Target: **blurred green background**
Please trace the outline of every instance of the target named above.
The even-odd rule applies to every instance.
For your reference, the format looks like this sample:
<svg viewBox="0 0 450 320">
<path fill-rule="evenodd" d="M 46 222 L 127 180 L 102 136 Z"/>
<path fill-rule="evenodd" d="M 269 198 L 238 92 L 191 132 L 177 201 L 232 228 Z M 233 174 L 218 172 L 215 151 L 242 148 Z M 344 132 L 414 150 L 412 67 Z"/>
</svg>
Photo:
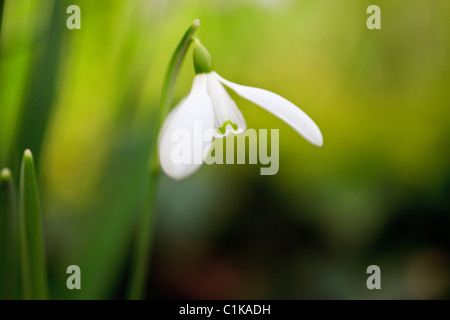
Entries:
<svg viewBox="0 0 450 320">
<path fill-rule="evenodd" d="M 0 167 L 10 167 L 16 179 L 23 149 L 30 148 L 36 158 L 49 264 L 51 298 L 86 299 L 123 298 L 128 279 L 130 251 L 139 207 L 142 200 L 150 145 L 151 119 L 157 110 L 163 77 L 172 52 L 189 24 L 197 17 L 202 23 L 196 35 L 212 54 L 217 72 L 230 81 L 272 90 L 294 102 L 316 121 L 325 138 L 322 149 L 310 145 L 282 121 L 231 92 L 251 129 L 280 129 L 280 170 L 276 176 L 259 176 L 260 165 L 207 165 L 180 183 L 163 176 L 158 189 L 155 246 L 148 282 L 147 298 L 232 299 L 450 299 L 450 142 L 449 110 L 450 104 L 450 2 L 446 0 L 346 1 L 313 0 L 177 1 L 139 0 L 6 0 L 1 31 L 0 72 Z M 189 90 L 194 73 L 189 53 L 177 83 L 175 101 L 179 101 Z M 81 266 L 82 290 L 69 291 L 66 287 L 66 267 L 73 264 Z M 66 8 L 73 3 L 81 7 L 81 30 L 66 29 Z M 373 3 L 381 7 L 382 30 L 368 30 L 366 8 Z M 373 263 L 381 268 L 381 290 L 366 289 L 366 268 Z"/>
</svg>

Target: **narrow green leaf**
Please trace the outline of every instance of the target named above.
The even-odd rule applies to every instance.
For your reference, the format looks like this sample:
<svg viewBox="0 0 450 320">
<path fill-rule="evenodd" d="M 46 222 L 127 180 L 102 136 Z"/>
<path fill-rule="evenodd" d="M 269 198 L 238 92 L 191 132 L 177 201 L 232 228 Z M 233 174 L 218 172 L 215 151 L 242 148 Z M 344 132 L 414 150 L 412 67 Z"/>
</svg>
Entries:
<svg viewBox="0 0 450 320">
<path fill-rule="evenodd" d="M 68 30 L 65 26 L 67 16 L 65 12 L 71 1 L 60 1 L 47 1 L 48 5 L 42 6 L 43 10 L 36 14 L 48 14 L 48 22 L 47 27 L 42 29 L 42 35 L 37 34 L 30 40 L 35 43 L 39 43 L 39 50 L 32 49 L 33 55 L 33 62 L 29 67 L 27 76 L 29 84 L 23 93 L 23 101 L 20 112 L 20 118 L 17 123 L 17 127 L 13 136 L 12 151 L 8 151 L 9 154 L 19 153 L 26 148 L 32 149 L 35 156 L 35 162 L 39 161 L 44 139 L 44 135 L 46 131 L 51 117 L 57 94 L 59 69 L 61 67 L 62 53 L 64 46 L 64 36 Z"/>
<path fill-rule="evenodd" d="M 13 192 L 11 173 L 9 169 L 6 168 L 1 171 L 0 178 L 0 276 L 2 280 L 4 280 L 5 265 L 6 257 L 7 240 L 8 228 L 8 221 L 11 214 L 11 197 L 12 190 Z M 1 282 L 3 285 L 3 281 Z"/>
<path fill-rule="evenodd" d="M 0 36 L 1 34 L 2 24 L 3 20 L 4 8 L 4 4 L 5 0 L 0 0 Z"/>
<path fill-rule="evenodd" d="M 4 168 L 0 174 L 0 284 L 0 299 L 18 299 L 20 296 L 20 292 L 18 284 L 19 280 L 18 266 L 18 257 L 17 253 L 18 239 L 17 219 L 16 208 L 16 201 L 14 185 L 10 169 Z"/>
<path fill-rule="evenodd" d="M 20 182 L 19 209 L 19 221 L 21 250 L 22 281 L 24 294 L 24 299 L 48 299 L 46 265 L 41 215 L 39 207 L 38 190 L 35 173 L 33 157 L 30 150 L 26 150 L 22 160 Z"/>
</svg>

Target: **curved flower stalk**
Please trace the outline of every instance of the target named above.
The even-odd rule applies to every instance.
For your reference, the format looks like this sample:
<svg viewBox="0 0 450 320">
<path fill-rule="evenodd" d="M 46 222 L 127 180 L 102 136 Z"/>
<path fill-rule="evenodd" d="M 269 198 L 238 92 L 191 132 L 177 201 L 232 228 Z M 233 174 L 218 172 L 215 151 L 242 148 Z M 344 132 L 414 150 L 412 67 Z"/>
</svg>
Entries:
<svg viewBox="0 0 450 320">
<path fill-rule="evenodd" d="M 244 117 L 223 86 L 228 87 L 242 97 L 252 102 L 275 115 L 288 124 L 309 142 L 320 147 L 323 143 L 321 131 L 311 118 L 294 104 L 277 94 L 263 89 L 237 84 L 223 78 L 213 71 L 211 58 L 207 50 L 196 39 L 196 46 L 194 50 L 194 65 L 196 73 L 190 93 L 171 112 L 166 118 L 159 135 L 159 157 L 162 168 L 167 175 L 175 179 L 182 179 L 194 173 L 201 165 L 204 158 L 208 153 L 215 138 L 222 138 L 232 133 L 238 134 L 246 131 L 246 125 Z M 184 149 L 190 151 L 184 161 L 180 161 L 177 155 L 177 147 L 185 134 L 190 137 L 201 140 L 201 143 L 190 142 Z"/>
<path fill-rule="evenodd" d="M 127 298 L 134 300 L 143 298 L 145 294 L 145 287 L 153 244 L 154 214 L 154 208 L 159 170 L 157 152 L 156 134 L 152 138 L 152 147 L 149 156 L 149 173 L 146 182 L 146 195 L 141 205 L 139 220 L 136 231 L 136 235 L 130 266 L 130 277 L 129 286 L 127 292 Z M 193 21 L 187 30 L 176 48 L 168 65 L 164 79 L 161 95 L 161 99 L 159 113 L 155 128 L 155 134 L 160 130 L 163 121 L 170 109 L 174 89 L 179 71 L 184 60 L 186 54 L 193 40 L 193 37 L 200 24 L 198 19 Z"/>
</svg>

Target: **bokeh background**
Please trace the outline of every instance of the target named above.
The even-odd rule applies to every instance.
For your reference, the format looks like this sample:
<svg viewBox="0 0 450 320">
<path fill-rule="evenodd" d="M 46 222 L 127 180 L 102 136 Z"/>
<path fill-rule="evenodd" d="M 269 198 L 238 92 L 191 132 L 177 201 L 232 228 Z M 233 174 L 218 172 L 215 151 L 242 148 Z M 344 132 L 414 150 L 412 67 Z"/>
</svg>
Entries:
<svg viewBox="0 0 450 320">
<path fill-rule="evenodd" d="M 98 299 L 123 298 L 127 286 L 130 254 L 139 206 L 142 202 L 150 144 L 151 121 L 157 109 L 164 73 L 172 52 L 189 24 L 197 17 L 202 23 L 196 34 L 212 55 L 218 73 L 229 80 L 274 91 L 294 102 L 315 120 L 325 137 L 322 149 L 310 145 L 282 121 L 231 92 L 251 129 L 280 129 L 280 169 L 276 176 L 260 176 L 259 165 L 204 165 L 196 174 L 178 183 L 163 175 L 159 181 L 156 216 L 155 245 L 147 287 L 147 298 L 232 299 L 450 299 L 450 128 L 449 124 L 450 91 L 450 2 L 446 0 L 344 1 L 315 0 L 173 1 L 145 0 L 6 0 L 1 31 L 0 72 L 0 167 L 10 167 L 16 179 L 23 149 L 31 148 L 37 163 L 52 299 Z M 177 83 L 175 101 L 179 101 L 188 91 L 194 74 L 189 53 Z M 73 264 L 81 266 L 82 290 L 72 291 L 66 289 L 66 267 Z M 81 7 L 81 30 L 66 29 L 66 8 L 74 3 Z M 381 7 L 382 30 L 368 30 L 366 8 L 373 3 Z M 366 289 L 366 268 L 373 263 L 381 268 L 381 290 Z"/>
</svg>

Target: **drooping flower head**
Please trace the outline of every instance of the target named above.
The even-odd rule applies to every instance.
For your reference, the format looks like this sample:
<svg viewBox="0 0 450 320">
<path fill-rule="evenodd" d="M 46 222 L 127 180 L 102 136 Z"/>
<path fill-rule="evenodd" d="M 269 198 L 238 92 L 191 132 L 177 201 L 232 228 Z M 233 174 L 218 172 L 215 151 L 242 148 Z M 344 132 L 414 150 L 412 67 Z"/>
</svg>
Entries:
<svg viewBox="0 0 450 320">
<path fill-rule="evenodd" d="M 317 146 L 322 146 L 323 140 L 322 135 L 318 127 L 310 117 L 295 105 L 277 94 L 263 89 L 236 84 L 221 77 L 213 69 L 212 60 L 208 52 L 197 40 L 193 55 L 196 75 L 190 93 L 170 113 L 165 120 L 159 135 L 159 156 L 161 165 L 166 174 L 175 179 L 182 179 L 193 173 L 201 166 L 203 158 L 208 152 L 212 143 L 215 138 L 222 138 L 232 133 L 239 134 L 246 130 L 245 119 L 234 101 L 229 95 L 224 86 L 228 87 L 240 96 L 258 105 L 283 120 L 308 141 Z M 178 161 L 176 155 L 181 150 L 176 150 L 181 140 L 187 136 L 195 138 L 184 150 L 190 151 L 186 158 L 191 161 Z"/>
</svg>

